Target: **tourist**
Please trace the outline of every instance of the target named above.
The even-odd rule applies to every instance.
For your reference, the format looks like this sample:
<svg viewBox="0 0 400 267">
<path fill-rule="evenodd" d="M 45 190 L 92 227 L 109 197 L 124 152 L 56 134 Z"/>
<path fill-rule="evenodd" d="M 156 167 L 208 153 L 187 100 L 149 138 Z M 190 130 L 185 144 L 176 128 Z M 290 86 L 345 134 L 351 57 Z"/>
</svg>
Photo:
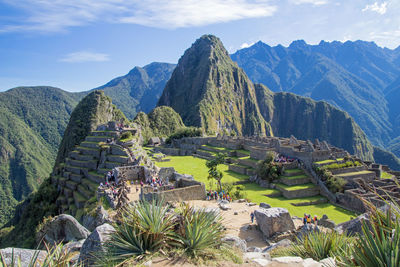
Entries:
<svg viewBox="0 0 400 267">
<path fill-rule="evenodd" d="M 254 212 L 251 212 L 250 216 L 251 218 L 251 223 L 254 223 L 254 219 L 255 215 Z"/>
<path fill-rule="evenodd" d="M 210 193 L 211 192 L 207 191 L 206 196 L 206 200 L 209 201 L 210 199 Z"/>
<path fill-rule="evenodd" d="M 303 220 L 303 224 L 306 225 L 307 223 L 307 216 L 308 218 L 307 214 L 304 214 Z"/>
<path fill-rule="evenodd" d="M 315 226 L 317 226 L 318 220 L 317 215 L 314 215 L 313 221 Z"/>
<path fill-rule="evenodd" d="M 137 185 L 136 188 L 136 194 L 139 190 L 138 186 Z"/>
<path fill-rule="evenodd" d="M 311 224 L 311 219 L 312 221 L 310 213 L 307 217 L 307 224 Z"/>
</svg>

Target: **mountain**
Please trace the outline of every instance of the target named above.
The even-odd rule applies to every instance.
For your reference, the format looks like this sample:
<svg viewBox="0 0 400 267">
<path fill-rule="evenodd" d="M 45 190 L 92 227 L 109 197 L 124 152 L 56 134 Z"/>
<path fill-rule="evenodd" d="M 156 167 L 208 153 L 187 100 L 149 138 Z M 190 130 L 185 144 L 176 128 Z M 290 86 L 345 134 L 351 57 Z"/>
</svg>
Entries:
<svg viewBox="0 0 400 267">
<path fill-rule="evenodd" d="M 184 54 L 180 59 L 158 102 L 158 106 L 170 106 L 180 114 L 185 125 L 202 127 L 208 132 L 220 132 L 224 129 L 235 132 L 241 135 L 258 134 L 270 134 L 270 127 L 261 116 L 257 103 L 254 86 L 247 76 L 230 58 L 228 53 L 218 38 L 210 35 L 204 35 L 195 42 Z"/>
<path fill-rule="evenodd" d="M 0 211 L 0 227 L 10 218 L 17 203 L 29 195 L 33 190 L 37 189 L 41 182 L 49 175 L 56 156 L 56 152 L 71 113 L 81 94 L 68 93 L 57 88 L 39 86 L 41 87 L 19 87 L 0 93 Z"/>
<path fill-rule="evenodd" d="M 56 165 L 63 161 L 69 152 L 73 150 L 74 147 L 83 141 L 88 134 L 96 129 L 98 125 L 103 124 L 109 121 L 118 121 L 122 123 L 127 120 L 124 114 L 112 104 L 111 98 L 105 95 L 103 91 L 95 90 L 90 93 L 81 100 L 72 113 L 67 127 L 57 153 Z"/>
<path fill-rule="evenodd" d="M 160 137 L 167 137 L 178 130 L 185 127 L 181 118 L 179 114 L 170 107 L 164 106 L 160 106 L 155 108 L 148 114 L 141 112 L 138 113 L 134 120 L 141 128 L 141 132 L 145 142 L 147 142 L 150 138 L 155 136 Z"/>
<path fill-rule="evenodd" d="M 356 154 L 365 159 L 373 159 L 373 148 L 365 135 L 361 129 L 347 113 L 342 111 L 323 101 L 317 101 L 290 93 L 282 92 L 274 93 L 262 84 L 256 84 L 256 92 L 260 110 L 264 118 L 271 124 L 273 133 L 277 136 L 288 137 L 293 135 L 300 139 L 304 140 L 311 139 L 327 140 L 333 145 L 344 148 L 352 154 Z"/>
<path fill-rule="evenodd" d="M 254 85 L 243 71 L 228 56 L 220 40 L 214 36 L 206 35 L 196 41 L 184 54 L 179 61 L 178 65 L 167 84 L 158 104 L 170 106 L 180 114 L 185 125 L 202 127 L 208 131 L 222 132 L 222 129 L 233 130 L 240 135 L 267 134 L 287 137 L 292 134 L 301 139 L 313 139 L 318 138 L 345 149 L 365 159 L 373 159 L 373 148 L 364 133 L 348 114 L 325 102 L 317 102 L 308 98 L 285 93 L 274 93 L 262 85 Z"/>
<path fill-rule="evenodd" d="M 128 118 L 133 119 L 138 112 L 142 111 L 146 113 L 150 112 L 155 107 L 160 96 L 176 65 L 174 64 L 154 62 L 143 67 L 134 67 L 127 75 L 113 79 L 109 83 L 92 90 L 101 90 L 113 99 L 113 102 Z"/>
<path fill-rule="evenodd" d="M 50 182 L 49 172 L 46 172 L 47 176 L 41 184 L 38 190 L 30 194 L 28 198 L 17 206 L 17 211 L 12 219 L 7 226 L 12 226 L 5 229 L 1 235 L 0 246 L 4 245 L 11 246 L 15 244 L 21 245 L 27 247 L 33 247 L 35 244 L 34 235 L 36 226 L 47 216 L 54 216 L 59 210 L 56 204 L 56 200 L 59 194 L 55 185 Z M 60 162 L 64 162 L 65 155 L 77 144 L 78 144 L 92 131 L 96 129 L 98 125 L 111 121 L 116 121 L 125 122 L 126 118 L 123 113 L 112 104 L 111 98 L 105 95 L 104 92 L 96 90 L 90 93 L 81 100 L 75 108 L 72 113 L 65 131 L 57 156 L 57 161 L 54 165 L 55 170 Z M 38 150 L 34 152 L 40 154 Z"/>
<path fill-rule="evenodd" d="M 310 97 L 315 100 L 323 100 L 349 113 L 361 127 L 373 144 L 384 147 L 394 138 L 400 134 L 400 130 L 393 128 L 393 120 L 390 115 L 390 109 L 388 101 L 384 94 L 385 88 L 391 84 L 400 74 L 400 65 L 396 61 L 396 51 L 378 47 L 375 43 L 360 41 L 343 43 L 335 41 L 330 43 L 322 41 L 317 45 L 308 45 L 302 40 L 293 42 L 288 48 L 281 45 L 273 47 L 263 43 L 259 42 L 248 48 L 239 50 L 231 56 L 246 72 L 254 82 L 262 83 L 275 92 L 284 91 Z"/>
</svg>

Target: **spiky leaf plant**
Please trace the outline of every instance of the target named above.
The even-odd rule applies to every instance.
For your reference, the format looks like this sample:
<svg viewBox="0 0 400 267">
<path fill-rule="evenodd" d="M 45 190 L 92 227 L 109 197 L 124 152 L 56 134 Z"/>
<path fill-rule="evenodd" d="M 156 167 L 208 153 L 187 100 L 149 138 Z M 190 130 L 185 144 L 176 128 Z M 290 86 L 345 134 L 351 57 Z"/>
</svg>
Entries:
<svg viewBox="0 0 400 267">
<path fill-rule="evenodd" d="M 207 249 L 215 248 L 221 245 L 221 239 L 224 232 L 224 228 L 221 222 L 223 217 L 217 212 L 207 212 L 203 209 L 197 210 L 187 214 L 184 218 L 184 229 L 180 235 L 179 233 L 179 239 L 182 243 L 182 246 L 188 254 L 192 256 L 197 257 L 203 254 L 207 253 Z"/>
<path fill-rule="evenodd" d="M 312 232 L 305 236 L 301 239 L 297 238 L 295 243 L 291 246 L 287 248 L 283 248 L 278 250 L 273 253 L 273 256 L 298 256 L 304 258 L 312 258 L 318 261 L 330 257 L 335 257 L 342 256 L 349 252 L 351 247 L 354 242 L 354 238 L 348 236 L 344 234 L 340 234 L 334 231 L 329 233 L 319 232 Z"/>
<path fill-rule="evenodd" d="M 156 201 L 149 202 L 144 201 L 136 203 L 132 206 L 128 206 L 123 213 L 121 224 L 116 226 L 116 232 L 112 234 L 111 240 L 107 243 L 107 251 L 104 255 L 109 258 L 106 262 L 114 262 L 123 263 L 135 259 L 139 259 L 146 255 L 163 249 L 170 246 L 175 243 L 173 230 L 174 226 L 173 215 L 168 213 L 169 207 L 162 202 Z M 100 258 L 98 261 L 100 266 L 104 260 Z"/>
</svg>

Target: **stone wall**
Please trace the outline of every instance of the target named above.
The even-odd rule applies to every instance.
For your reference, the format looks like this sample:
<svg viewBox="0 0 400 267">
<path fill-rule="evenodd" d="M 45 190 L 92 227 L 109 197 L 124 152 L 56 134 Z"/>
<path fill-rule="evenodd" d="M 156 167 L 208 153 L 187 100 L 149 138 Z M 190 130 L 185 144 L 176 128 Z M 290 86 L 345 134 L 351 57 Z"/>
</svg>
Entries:
<svg viewBox="0 0 400 267">
<path fill-rule="evenodd" d="M 115 168 L 117 172 L 119 178 L 124 178 L 128 180 L 141 180 L 145 181 L 145 167 L 143 166 L 139 166 L 135 165 L 137 166 L 131 166 L 117 167 Z"/>
<path fill-rule="evenodd" d="M 346 168 L 335 169 L 329 170 L 331 171 L 333 175 L 346 173 L 362 171 L 368 169 L 364 166 L 360 166 L 356 167 Z"/>
<path fill-rule="evenodd" d="M 311 195 L 316 195 L 320 193 L 319 187 L 313 187 L 313 188 L 298 190 L 291 190 L 293 191 L 286 190 L 282 188 L 279 189 L 282 193 L 284 197 L 289 199 L 298 198 L 307 197 Z"/>
<path fill-rule="evenodd" d="M 206 199 L 206 193 L 205 186 L 202 182 L 201 184 L 180 188 L 158 192 L 152 192 L 141 194 L 141 198 L 150 201 L 153 199 L 162 199 L 169 202 L 176 201 L 202 200 Z"/>
</svg>

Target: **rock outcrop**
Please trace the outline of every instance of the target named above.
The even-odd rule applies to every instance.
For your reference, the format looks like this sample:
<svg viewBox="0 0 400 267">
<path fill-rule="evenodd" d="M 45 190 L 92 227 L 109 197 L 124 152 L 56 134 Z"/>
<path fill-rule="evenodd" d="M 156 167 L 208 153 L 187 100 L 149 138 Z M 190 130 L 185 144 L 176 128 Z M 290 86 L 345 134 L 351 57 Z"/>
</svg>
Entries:
<svg viewBox="0 0 400 267">
<path fill-rule="evenodd" d="M 241 239 L 241 238 L 235 236 L 227 235 L 226 236 L 222 238 L 222 242 L 224 242 L 233 247 L 235 247 L 239 248 L 242 252 L 246 252 L 247 250 L 247 245 L 246 241 Z"/>
<path fill-rule="evenodd" d="M 95 214 L 88 214 L 83 216 L 82 221 L 83 226 L 87 228 L 88 230 L 93 231 L 96 227 L 106 223 L 110 223 L 109 215 L 107 211 L 101 205 L 96 208 Z"/>
<path fill-rule="evenodd" d="M 354 219 L 342 223 L 337 225 L 335 229 L 335 231 L 340 232 L 338 233 L 343 233 L 345 232 L 350 235 L 358 234 L 362 234 L 362 221 L 364 221 L 367 223 L 369 223 L 369 215 L 366 213 L 364 213 Z"/>
<path fill-rule="evenodd" d="M 104 253 L 106 250 L 105 243 L 111 238 L 111 234 L 115 231 L 114 227 L 108 224 L 104 224 L 96 228 L 85 241 L 82 246 L 80 253 L 79 261 L 85 266 L 92 266 L 94 262 L 94 256 L 97 253 Z"/>
<path fill-rule="evenodd" d="M 43 242 L 50 244 L 55 244 L 61 242 L 65 242 L 76 241 L 80 240 L 85 239 L 89 236 L 90 232 L 77 221 L 72 215 L 62 214 L 55 217 L 50 221 L 45 224 L 38 233 L 36 239 L 38 243 Z"/>
<path fill-rule="evenodd" d="M 11 262 L 13 261 L 13 256 L 14 258 L 14 262 L 18 262 L 18 260 L 19 260 L 21 264 L 20 266 L 31 266 L 30 263 L 33 263 L 37 254 L 37 260 L 38 262 L 43 261 L 46 257 L 48 252 L 41 250 L 24 249 L 20 248 L 6 248 L 4 249 L 0 249 L 0 252 L 6 264 L 6 266 L 11 266 Z M 0 266 L 4 266 L 1 263 L 0 261 Z"/>
<path fill-rule="evenodd" d="M 258 209 L 254 211 L 255 217 L 259 228 L 266 238 L 268 238 L 278 232 L 284 232 L 295 229 L 295 226 L 288 211 L 283 208 L 271 208 L 267 209 L 261 208 L 263 209 Z"/>
</svg>

